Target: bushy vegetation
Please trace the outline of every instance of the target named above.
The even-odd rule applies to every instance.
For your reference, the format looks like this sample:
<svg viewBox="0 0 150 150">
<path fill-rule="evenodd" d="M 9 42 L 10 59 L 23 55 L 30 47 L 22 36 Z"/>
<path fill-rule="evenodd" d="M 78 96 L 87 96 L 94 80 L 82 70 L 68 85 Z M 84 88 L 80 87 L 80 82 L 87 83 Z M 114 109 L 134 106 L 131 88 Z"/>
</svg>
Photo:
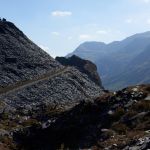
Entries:
<svg viewBox="0 0 150 150">
<path fill-rule="evenodd" d="M 113 121 L 117 121 L 121 119 L 120 118 L 125 114 L 125 112 L 124 108 L 118 107 L 115 111 L 113 115 L 112 116 Z"/>
<path fill-rule="evenodd" d="M 114 130 L 119 134 L 126 134 L 128 130 L 128 128 L 125 124 L 121 123 L 115 123 L 112 127 L 113 131 Z"/>
<path fill-rule="evenodd" d="M 146 111 L 150 111 L 150 101 L 142 100 L 144 101 L 140 101 L 132 106 L 132 109 L 138 112 Z"/>
</svg>

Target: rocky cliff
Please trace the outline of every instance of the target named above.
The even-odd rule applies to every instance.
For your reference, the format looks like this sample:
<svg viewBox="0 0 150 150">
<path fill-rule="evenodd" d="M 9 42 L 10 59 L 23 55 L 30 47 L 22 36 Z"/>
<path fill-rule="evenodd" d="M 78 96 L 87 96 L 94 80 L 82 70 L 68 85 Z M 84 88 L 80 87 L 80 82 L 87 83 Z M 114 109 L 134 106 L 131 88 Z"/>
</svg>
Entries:
<svg viewBox="0 0 150 150">
<path fill-rule="evenodd" d="M 72 56 L 68 58 L 62 57 L 56 57 L 56 60 L 62 64 L 62 65 L 67 66 L 71 66 L 75 67 L 83 73 L 87 74 L 89 78 L 93 81 L 98 85 L 102 87 L 101 79 L 100 78 L 98 74 L 96 65 L 90 61 L 89 60 L 85 60 L 75 55 Z"/>
</svg>

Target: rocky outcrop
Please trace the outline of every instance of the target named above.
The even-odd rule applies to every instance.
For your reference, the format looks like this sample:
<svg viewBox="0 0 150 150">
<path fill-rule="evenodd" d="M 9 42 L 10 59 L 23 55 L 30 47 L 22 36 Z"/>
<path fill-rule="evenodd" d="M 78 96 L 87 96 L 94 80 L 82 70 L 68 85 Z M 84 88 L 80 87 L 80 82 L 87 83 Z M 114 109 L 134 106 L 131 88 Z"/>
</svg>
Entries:
<svg viewBox="0 0 150 150">
<path fill-rule="evenodd" d="M 136 140 L 134 144 L 132 143 L 124 148 L 123 150 L 135 150 L 133 149 L 138 150 L 145 150 L 149 148 L 150 148 L 150 137 L 144 137 L 142 138 L 138 138 L 140 139 Z"/>
<path fill-rule="evenodd" d="M 75 55 L 72 56 L 68 58 L 62 57 L 56 57 L 56 60 L 62 64 L 62 65 L 67 66 L 71 66 L 75 67 L 80 71 L 88 75 L 88 77 L 98 85 L 102 87 L 102 84 L 100 78 L 98 74 L 96 65 L 90 61 L 86 60 L 83 59 Z"/>
</svg>

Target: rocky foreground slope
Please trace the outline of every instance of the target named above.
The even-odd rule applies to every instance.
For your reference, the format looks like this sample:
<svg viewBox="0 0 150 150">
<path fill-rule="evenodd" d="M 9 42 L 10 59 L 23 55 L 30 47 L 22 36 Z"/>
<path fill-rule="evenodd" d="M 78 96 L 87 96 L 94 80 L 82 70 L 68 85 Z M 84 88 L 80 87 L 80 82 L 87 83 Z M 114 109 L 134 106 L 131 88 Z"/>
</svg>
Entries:
<svg viewBox="0 0 150 150">
<path fill-rule="evenodd" d="M 114 93 L 107 93 L 97 98 L 92 102 L 83 101 L 80 104 L 69 110 L 61 113 L 51 112 L 51 118 L 47 123 L 43 125 L 43 128 L 35 125 L 29 128 L 24 128 L 24 130 L 15 133 L 14 136 L 16 142 L 18 142 L 18 146 L 20 149 L 35 150 L 54 150 L 59 149 L 66 150 L 64 149 L 75 150 L 83 149 L 100 150 L 148 150 L 150 147 L 150 85 L 142 85 L 140 86 L 130 87 Z"/>
</svg>

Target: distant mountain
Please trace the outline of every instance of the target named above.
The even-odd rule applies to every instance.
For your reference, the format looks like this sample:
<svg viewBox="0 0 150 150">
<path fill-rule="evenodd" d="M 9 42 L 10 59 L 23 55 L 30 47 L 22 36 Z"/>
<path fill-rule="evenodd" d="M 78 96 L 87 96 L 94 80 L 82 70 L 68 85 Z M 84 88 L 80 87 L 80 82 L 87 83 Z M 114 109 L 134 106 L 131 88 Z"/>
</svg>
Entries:
<svg viewBox="0 0 150 150">
<path fill-rule="evenodd" d="M 80 45 L 73 53 L 69 54 L 69 56 L 74 55 L 74 54 L 83 58 L 88 59 L 92 61 L 97 65 L 98 71 L 101 76 L 102 82 L 104 86 L 105 87 L 109 89 L 113 89 L 123 88 L 126 86 L 134 84 L 143 83 L 144 79 L 148 78 L 148 74 L 146 74 L 142 73 L 142 70 L 147 70 L 143 68 L 142 67 L 141 73 L 141 77 L 139 77 L 143 80 L 137 82 L 138 74 L 134 74 L 134 76 L 135 77 L 131 79 L 132 81 L 133 82 L 129 81 L 128 83 L 127 79 L 130 80 L 128 76 L 124 80 L 122 75 L 124 71 L 128 74 L 133 74 L 133 73 L 130 71 L 135 70 L 136 64 L 132 66 L 132 61 L 135 63 L 134 59 L 138 59 L 147 48 L 150 44 L 150 32 L 144 32 L 146 33 L 136 34 L 121 41 L 116 41 L 109 44 L 107 44 L 99 42 L 86 42 Z M 148 55 L 147 63 L 149 63 L 150 55 Z M 141 59 L 141 64 L 145 63 L 145 60 L 144 63 Z M 129 69 L 129 66 L 133 68 Z M 114 85 L 114 82 L 111 81 L 116 81 Z M 145 65 L 142 66 L 145 67 Z"/>
<path fill-rule="evenodd" d="M 131 85 L 147 83 L 150 83 L 150 46 L 149 46 L 135 58 L 130 62 L 126 68 L 124 68 L 124 71 L 120 73 L 120 74 L 113 77 L 108 81 L 110 82 L 106 82 L 106 85 L 111 88 L 117 88 L 115 89 L 122 87 L 122 85 L 126 86 Z"/>
<path fill-rule="evenodd" d="M 105 49 L 106 44 L 101 42 L 86 42 L 82 44 L 78 47 L 76 49 L 73 53 L 67 55 L 67 57 L 69 57 L 73 55 L 74 54 L 83 58 L 90 59 L 88 60 L 93 60 L 93 61 L 99 58 L 97 56 L 98 53 L 100 56 L 101 52 L 103 55 L 105 52 L 104 47 Z"/>
</svg>

